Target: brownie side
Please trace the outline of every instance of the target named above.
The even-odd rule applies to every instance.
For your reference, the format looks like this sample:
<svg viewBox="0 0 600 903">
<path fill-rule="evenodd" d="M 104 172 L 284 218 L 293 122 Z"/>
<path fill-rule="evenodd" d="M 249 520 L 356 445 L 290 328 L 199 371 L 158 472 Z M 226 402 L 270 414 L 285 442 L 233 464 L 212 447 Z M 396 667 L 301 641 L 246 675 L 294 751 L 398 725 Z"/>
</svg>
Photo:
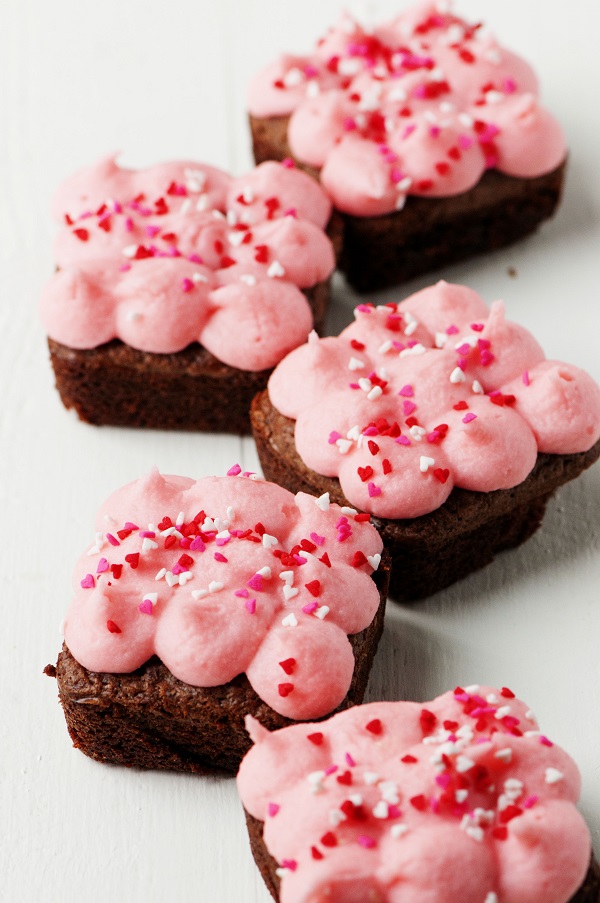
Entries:
<svg viewBox="0 0 600 903">
<path fill-rule="evenodd" d="M 339 266 L 352 286 L 360 293 L 381 289 L 406 281 L 429 271 L 458 262 L 479 253 L 495 250 L 519 240 L 534 231 L 542 221 L 552 216 L 561 198 L 566 162 L 552 172 L 535 178 L 515 178 L 491 169 L 485 172 L 478 184 L 468 191 L 451 197 L 429 198 L 409 195 L 402 210 L 375 217 L 360 217 L 340 213 L 344 226 L 344 244 Z M 282 159 L 291 155 L 287 139 L 287 117 L 261 119 L 249 116 L 256 163 L 269 159 Z M 308 172 L 318 178 L 318 171 L 297 161 Z"/>
<path fill-rule="evenodd" d="M 249 408 L 254 395 L 266 387 L 271 370 L 254 372 L 241 370 L 221 362 L 196 342 L 179 352 L 168 354 L 155 354 L 134 349 L 117 339 L 93 349 L 73 349 L 49 338 L 48 343 L 56 387 L 66 408 L 75 410 L 81 420 L 96 425 L 127 426 L 159 429 L 233 433 L 243 435 L 250 433 Z M 329 284 L 327 280 L 305 291 L 313 312 L 318 331 L 322 330 L 329 297 Z M 339 245 L 339 223 L 336 234 Z"/>
<path fill-rule="evenodd" d="M 64 644 L 56 666 L 47 665 L 46 674 L 57 677 L 60 700 L 74 746 L 95 760 L 123 765 L 200 773 L 217 771 L 235 773 L 251 744 L 244 725 L 245 714 L 251 714 L 271 731 L 296 722 L 276 713 L 255 692 L 243 673 L 223 686 L 204 688 L 190 686 L 177 679 L 156 656 L 132 674 L 92 673 L 76 661 Z M 380 594 L 380 604 L 372 622 L 364 631 L 349 637 L 355 659 L 355 668 L 351 685 L 347 695 L 336 711 L 341 711 L 362 702 L 374 656 L 382 633 L 390 572 L 389 557 L 384 555 L 380 567 L 372 576 Z"/>
<path fill-rule="evenodd" d="M 279 894 L 280 880 L 276 872 L 278 865 L 268 850 L 263 838 L 263 830 L 264 822 L 257 819 L 245 811 L 246 820 L 251 850 L 257 866 L 267 887 L 275 901 L 279 901 Z M 588 871 L 581 886 L 567 903 L 597 903 L 600 899 L 600 868 L 592 852 L 592 854 Z M 539 903 L 544 903 L 542 898 Z"/>
<path fill-rule="evenodd" d="M 378 530 L 392 558 L 391 594 L 397 601 L 410 602 L 430 595 L 491 562 L 498 552 L 519 545 L 532 535 L 541 523 L 547 502 L 557 488 L 577 476 L 600 457 L 600 440 L 588 451 L 577 454 L 561 455 L 539 454 L 533 470 L 523 482 L 511 489 L 483 493 L 455 488 L 442 506 L 429 514 L 399 521 L 373 517 L 372 521 Z M 332 501 L 346 505 L 338 479 L 322 476 L 306 467 L 296 450 L 294 436 L 295 422 L 279 413 L 272 405 L 266 390 L 254 399 L 251 411 L 252 424 L 259 457 L 265 478 L 293 492 L 303 491 L 316 495 L 329 491 Z"/>
</svg>

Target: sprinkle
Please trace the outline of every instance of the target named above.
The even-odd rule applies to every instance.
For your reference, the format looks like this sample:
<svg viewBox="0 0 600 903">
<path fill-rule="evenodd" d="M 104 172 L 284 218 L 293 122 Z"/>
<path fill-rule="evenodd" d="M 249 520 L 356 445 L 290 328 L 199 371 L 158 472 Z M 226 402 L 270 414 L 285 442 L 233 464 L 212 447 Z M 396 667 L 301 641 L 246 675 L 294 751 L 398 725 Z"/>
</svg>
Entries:
<svg viewBox="0 0 600 903">
<path fill-rule="evenodd" d="M 456 367 L 450 375 L 450 382 L 454 384 L 461 383 L 459 382 L 464 382 L 466 378 L 463 372 L 460 367 Z"/>
<path fill-rule="evenodd" d="M 323 733 L 319 732 L 315 732 L 307 735 L 307 739 L 312 743 L 317 746 L 319 746 L 323 743 L 324 737 Z"/>
<path fill-rule="evenodd" d="M 362 847 L 366 849 L 370 849 L 376 847 L 376 840 L 368 835 L 359 835 L 357 839 L 357 843 Z"/>
<path fill-rule="evenodd" d="M 223 583 L 216 581 L 211 581 L 208 586 L 209 593 L 214 593 L 218 592 L 223 589 L 224 585 Z"/>
<path fill-rule="evenodd" d="M 427 473 L 429 469 L 433 468 L 435 465 L 435 459 L 425 456 L 420 456 L 419 470 L 423 473 Z"/>
<path fill-rule="evenodd" d="M 328 511 L 330 504 L 330 497 L 328 491 L 319 497 L 314 500 L 316 505 L 323 511 Z"/>
<path fill-rule="evenodd" d="M 377 553 L 371 556 L 367 556 L 367 561 L 373 570 L 377 570 L 381 561 L 381 554 Z"/>
<path fill-rule="evenodd" d="M 279 662 L 279 665 L 284 671 L 287 675 L 292 675 L 293 671 L 297 661 L 293 658 L 289 658 Z"/>
<path fill-rule="evenodd" d="M 365 725 L 366 730 L 373 734 L 377 736 L 382 734 L 383 730 L 382 722 L 378 719 L 373 719 Z"/>
<path fill-rule="evenodd" d="M 498 898 L 495 892 L 491 891 L 486 895 L 484 902 L 485 903 L 498 903 Z"/>
<path fill-rule="evenodd" d="M 88 573 L 80 582 L 81 588 L 93 588 L 95 585 L 95 581 L 93 575 Z"/>
<path fill-rule="evenodd" d="M 275 260 L 270 265 L 267 270 L 267 277 L 274 278 L 281 277 L 285 276 L 285 270 L 279 261 Z"/>
<path fill-rule="evenodd" d="M 275 817 L 280 810 L 280 806 L 277 804 L 269 801 L 267 810 L 270 817 Z"/>
<path fill-rule="evenodd" d="M 106 624 L 108 631 L 115 634 L 119 634 L 122 632 L 119 626 L 115 622 L 111 620 L 107 620 Z"/>
<path fill-rule="evenodd" d="M 462 422 L 466 424 L 470 423 L 471 422 L 476 419 L 477 419 L 477 415 L 471 412 L 469 412 L 462 418 Z"/>
<path fill-rule="evenodd" d="M 321 606 L 316 609 L 314 613 L 316 617 L 322 620 L 326 617 L 330 610 L 329 606 Z"/>
<path fill-rule="evenodd" d="M 227 476 L 236 476 L 240 474 L 241 472 L 241 466 L 238 464 L 234 464 L 227 472 Z"/>
<path fill-rule="evenodd" d="M 287 616 L 283 618 L 282 622 L 281 622 L 283 626 L 288 627 L 294 627 L 298 625 L 298 621 L 296 615 L 292 612 L 287 615 Z"/>
<path fill-rule="evenodd" d="M 550 785 L 557 783 L 563 780 L 564 774 L 557 769 L 552 767 L 550 767 L 545 769 L 545 782 Z"/>
<path fill-rule="evenodd" d="M 507 747 L 497 751 L 494 755 L 495 758 L 501 760 L 502 762 L 509 763 L 511 762 L 513 753 L 511 748 Z"/>
<path fill-rule="evenodd" d="M 147 551 L 154 550 L 158 549 L 158 543 L 151 539 L 147 537 L 143 539 L 142 546 L 142 551 Z"/>
<path fill-rule="evenodd" d="M 408 833 L 409 829 L 407 825 L 403 824 L 394 824 L 390 829 L 390 833 L 393 839 L 398 839 L 404 836 Z"/>
<path fill-rule="evenodd" d="M 244 604 L 246 609 L 250 614 L 254 614 L 256 610 L 256 599 L 255 598 L 246 600 Z"/>
<path fill-rule="evenodd" d="M 138 608 L 141 613 L 149 615 L 153 615 L 153 605 L 152 601 L 150 597 L 145 597 L 143 601 L 139 604 Z M 158 594 L 152 594 L 155 596 Z"/>
<path fill-rule="evenodd" d="M 283 594 L 286 601 L 288 601 L 298 595 L 299 590 L 286 583 L 283 587 Z"/>
<path fill-rule="evenodd" d="M 294 685 L 290 683 L 282 683 L 278 685 L 278 692 L 280 696 L 284 698 L 294 691 Z"/>
<path fill-rule="evenodd" d="M 368 482 L 368 493 L 370 498 L 376 497 L 381 494 L 381 489 L 372 482 Z"/>
</svg>

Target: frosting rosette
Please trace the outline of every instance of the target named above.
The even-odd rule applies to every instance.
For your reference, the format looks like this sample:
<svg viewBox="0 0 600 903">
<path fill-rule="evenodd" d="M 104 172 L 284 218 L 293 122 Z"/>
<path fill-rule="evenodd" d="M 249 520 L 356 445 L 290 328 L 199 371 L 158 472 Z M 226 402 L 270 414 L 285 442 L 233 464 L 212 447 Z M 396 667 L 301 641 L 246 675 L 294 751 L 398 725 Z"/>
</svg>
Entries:
<svg viewBox="0 0 600 903">
<path fill-rule="evenodd" d="M 307 343 L 290 353 L 276 368 L 268 384 L 270 401 L 281 414 L 295 420 L 295 447 L 307 467 L 324 476 L 338 477 L 345 497 L 352 505 L 386 519 L 412 518 L 429 513 L 444 503 L 454 487 L 481 492 L 512 488 L 522 482 L 534 468 L 538 453 L 571 454 L 589 450 L 600 437 L 600 389 L 588 374 L 575 366 L 545 359 L 542 348 L 526 329 L 506 319 L 503 302 L 494 302 L 489 310 L 479 295 L 467 287 L 440 282 L 399 302 L 376 307 L 364 303 L 355 308 L 355 321 L 338 336 L 319 340 L 314 332 Z"/>
<path fill-rule="evenodd" d="M 172 354 L 198 341 L 223 363 L 253 372 L 271 367 L 291 349 L 305 340 L 312 324 L 312 313 L 302 290 L 327 280 L 336 265 L 332 244 L 324 232 L 332 207 L 321 187 L 304 173 L 284 164 L 269 162 L 236 179 L 213 167 L 186 160 L 161 164 L 142 170 L 121 169 L 111 156 L 67 180 L 58 191 L 53 210 L 61 226 L 54 245 L 58 270 L 43 289 L 40 314 L 49 337 L 75 349 L 91 349 L 117 338 L 137 350 Z"/>
<path fill-rule="evenodd" d="M 382 541 L 365 516 L 301 493 L 295 496 L 276 485 L 251 479 L 236 466 L 228 476 L 199 479 L 161 475 L 157 470 L 115 492 L 99 510 L 94 546 L 78 560 L 74 575 L 75 594 L 65 622 L 65 640 L 73 656 L 89 671 L 130 674 L 156 654 L 176 678 L 196 687 L 221 686 L 244 672 L 258 695 L 279 714 L 295 719 L 318 718 L 338 707 L 350 687 L 355 661 L 348 637 L 370 625 L 381 601 L 371 574 L 380 564 Z"/>
<path fill-rule="evenodd" d="M 456 689 L 424 705 L 411 702 L 376 703 L 355 707 L 316 725 L 296 725 L 270 733 L 249 715 L 246 724 L 255 744 L 243 761 L 236 781 L 245 809 L 263 824 L 263 841 L 279 866 L 281 903 L 351 903 L 368 900 L 378 903 L 445 903 L 449 900 L 488 903 L 566 903 L 583 882 L 591 857 L 590 833 L 575 806 L 581 789 L 577 766 L 566 753 L 540 732 L 533 714 L 508 688 L 469 687 Z"/>
<path fill-rule="evenodd" d="M 565 140 L 559 123 L 539 104 L 537 78 L 526 62 L 504 48 L 477 23 L 470 23 L 454 14 L 449 3 L 422 2 L 369 32 L 346 13 L 309 54 L 298 56 L 283 55 L 256 75 L 249 88 L 249 110 L 253 116 L 263 118 L 289 116 L 288 142 L 294 156 L 304 164 L 320 169 L 322 182 L 339 210 L 358 216 L 378 215 L 401 209 L 408 194 L 430 197 L 445 197 L 468 191 L 488 168 L 526 179 L 550 173 L 565 160 Z"/>
</svg>

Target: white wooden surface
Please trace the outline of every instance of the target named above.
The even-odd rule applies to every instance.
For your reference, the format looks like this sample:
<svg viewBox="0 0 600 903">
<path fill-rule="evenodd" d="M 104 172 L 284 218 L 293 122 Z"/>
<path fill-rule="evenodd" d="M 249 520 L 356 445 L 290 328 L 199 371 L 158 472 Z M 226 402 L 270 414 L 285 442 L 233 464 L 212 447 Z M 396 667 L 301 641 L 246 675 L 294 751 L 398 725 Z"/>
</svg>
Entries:
<svg viewBox="0 0 600 903">
<path fill-rule="evenodd" d="M 3 339 L 0 354 L 0 523 L 1 585 L 0 899 L 10 901 L 79 901 L 263 903 L 269 899 L 251 859 L 233 781 L 139 772 L 95 764 L 71 748 L 52 682 L 42 675 L 42 666 L 57 659 L 60 622 L 68 603 L 72 562 L 89 537 L 95 509 L 109 492 L 157 464 L 163 471 L 194 476 L 223 472 L 234 461 L 250 469 L 257 463 L 252 441 L 222 436 L 150 433 L 85 426 L 64 411 L 53 388 L 44 339 L 37 317 L 37 295 L 52 266 L 49 202 L 54 186 L 66 175 L 112 149 L 123 149 L 125 163 L 140 165 L 171 157 L 196 157 L 239 172 L 251 164 L 243 100 L 247 76 L 282 49 L 303 51 L 339 12 L 338 0 L 231 0 L 166 3 L 155 0 L 1 0 L 0 13 L 0 318 Z M 600 466 L 558 494 L 537 537 L 483 571 L 411 609 L 390 604 L 385 635 L 371 680 L 370 698 L 426 699 L 459 682 L 506 683 L 531 703 L 548 734 L 571 750 L 583 773 L 583 806 L 600 852 L 599 686 Z M 463 0 L 461 10 L 488 20 L 507 44 L 527 55 L 540 71 L 546 102 L 564 122 L 572 152 L 565 203 L 556 219 L 533 238 L 509 250 L 446 271 L 444 276 L 473 285 L 490 301 L 503 296 L 510 315 L 534 331 L 549 355 L 580 364 L 600 380 L 600 200 L 598 111 L 600 107 L 599 8 L 597 1 Z M 336 284 L 331 330 L 346 324 L 355 300 L 340 279 Z M 370 15 L 392 14 L 405 0 L 354 4 Z M 398 297 L 428 282 L 423 280 L 386 297 Z"/>
</svg>

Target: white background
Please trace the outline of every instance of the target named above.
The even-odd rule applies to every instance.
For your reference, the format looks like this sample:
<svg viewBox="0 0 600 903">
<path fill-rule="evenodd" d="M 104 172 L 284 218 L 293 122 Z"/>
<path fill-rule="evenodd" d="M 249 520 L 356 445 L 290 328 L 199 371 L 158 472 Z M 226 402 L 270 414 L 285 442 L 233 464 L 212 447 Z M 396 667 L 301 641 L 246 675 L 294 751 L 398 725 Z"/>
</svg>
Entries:
<svg viewBox="0 0 600 903">
<path fill-rule="evenodd" d="M 335 0 L 182 0 L 173 3 L 154 0 L 2 0 L 0 7 L 0 377 L 0 633 L 1 641 L 0 832 L 0 900 L 12 901 L 265 903 L 268 897 L 252 861 L 233 781 L 141 772 L 99 765 L 71 748 L 53 682 L 42 675 L 44 664 L 55 661 L 60 646 L 59 625 L 69 601 L 71 565 L 90 537 L 95 509 L 111 491 L 157 464 L 162 471 L 198 477 L 223 472 L 237 460 L 248 470 L 258 465 L 252 441 L 218 435 L 173 434 L 89 427 L 64 411 L 55 392 L 36 305 L 40 287 L 52 271 L 50 199 L 57 182 L 107 152 L 122 149 L 125 164 L 142 165 L 169 158 L 194 157 L 240 173 L 251 165 L 243 96 L 248 76 L 283 49 L 304 51 L 335 17 L 342 5 Z M 557 494 L 541 531 L 521 549 L 502 555 L 492 566 L 411 609 L 390 603 L 386 630 L 370 683 L 370 698 L 427 699 L 459 683 L 507 684 L 531 704 L 546 733 L 571 751 L 583 773 L 582 805 L 600 852 L 599 688 L 600 466 Z M 447 270 L 443 276 L 478 289 L 488 301 L 504 297 L 509 315 L 533 330 L 549 356 L 580 364 L 600 381 L 600 128 L 599 1 L 463 0 L 460 10 L 485 19 L 505 43 L 528 57 L 540 72 L 545 102 L 564 123 L 571 152 L 566 198 L 558 216 L 536 236 L 508 250 Z M 340 279 L 336 284 L 331 330 L 348 323 L 355 298 Z M 404 1 L 362 3 L 368 14 L 392 14 Z M 425 279 L 379 298 L 400 298 L 431 280 Z"/>
</svg>

